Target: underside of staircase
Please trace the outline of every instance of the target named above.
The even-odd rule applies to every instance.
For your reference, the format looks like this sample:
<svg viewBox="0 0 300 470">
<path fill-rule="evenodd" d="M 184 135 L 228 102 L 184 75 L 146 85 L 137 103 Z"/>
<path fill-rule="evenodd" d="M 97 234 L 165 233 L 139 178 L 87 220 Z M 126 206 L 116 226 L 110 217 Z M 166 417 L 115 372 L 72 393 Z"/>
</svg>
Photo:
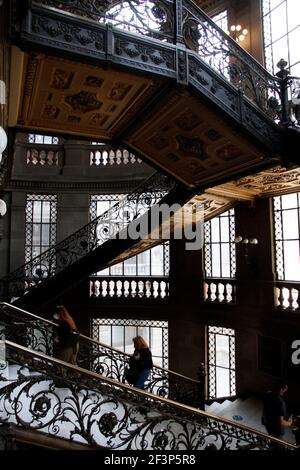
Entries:
<svg viewBox="0 0 300 470">
<path fill-rule="evenodd" d="M 174 179 L 180 184 L 162 199 L 162 203 L 183 205 L 196 194 L 201 194 L 204 190 L 288 161 L 287 154 L 290 129 L 287 125 L 278 125 L 285 117 L 282 82 L 279 77 L 273 77 L 257 62 L 219 28 L 197 7 L 188 0 L 182 0 L 183 15 L 164 4 L 164 12 L 168 18 L 175 14 L 177 21 L 160 27 L 157 32 L 149 31 L 145 34 L 134 34 L 114 26 L 106 17 L 108 5 L 103 5 L 98 12 L 92 3 L 89 8 L 53 0 L 37 0 L 24 4 L 22 9 L 11 8 L 11 63 L 10 104 L 8 122 L 9 127 L 27 132 L 48 132 L 66 136 L 107 142 L 124 147 Z M 82 256 L 31 289 L 22 297 L 16 293 L 15 304 L 32 309 L 36 304 L 40 307 L 69 289 L 91 274 L 128 258 L 154 245 L 143 240 L 122 239 L 118 237 L 88 251 Z M 197 24 L 199 36 L 196 41 L 191 32 L 192 24 Z M 292 144 L 299 141 L 298 127 L 294 126 Z"/>
<path fill-rule="evenodd" d="M 215 32 L 224 48 L 215 52 L 221 55 L 219 67 L 227 68 L 222 75 L 205 61 L 205 55 L 190 49 L 185 46 L 134 34 L 54 8 L 50 8 L 41 2 L 33 2 L 18 23 L 20 31 L 16 33 L 12 50 L 12 77 L 21 77 L 22 88 L 12 79 L 11 98 L 15 104 L 9 114 L 9 126 L 19 129 L 40 131 L 110 142 L 126 147 L 136 155 L 180 181 L 187 187 L 201 189 L 277 165 L 286 157 L 286 130 L 274 122 L 271 115 L 271 102 L 267 98 L 270 86 L 274 95 L 278 94 L 279 84 L 250 56 L 231 39 L 221 37 L 220 29 Z"/>
</svg>

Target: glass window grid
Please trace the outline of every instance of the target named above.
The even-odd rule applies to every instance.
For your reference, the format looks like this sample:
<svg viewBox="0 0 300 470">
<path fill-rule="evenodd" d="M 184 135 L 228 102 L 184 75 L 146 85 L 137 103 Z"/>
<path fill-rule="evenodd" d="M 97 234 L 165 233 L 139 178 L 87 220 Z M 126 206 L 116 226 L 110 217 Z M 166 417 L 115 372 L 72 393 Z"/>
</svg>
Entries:
<svg viewBox="0 0 300 470">
<path fill-rule="evenodd" d="M 104 341 L 101 341 L 102 336 L 102 332 L 105 328 L 105 344 L 109 346 L 129 354 L 133 353 L 134 349 L 132 340 L 134 336 L 141 335 L 146 340 L 152 353 L 154 364 L 162 367 L 168 369 L 168 322 L 165 321 L 127 319 L 104 319 L 97 318 L 91 320 L 91 337 L 95 340 L 103 343 Z M 158 336 L 160 338 L 159 345 L 157 340 Z M 116 336 L 119 338 L 116 340 Z"/>
<path fill-rule="evenodd" d="M 25 263 L 29 262 L 34 258 L 51 247 L 56 244 L 56 233 L 57 211 L 57 195 L 49 195 L 27 194 L 26 198 L 25 221 Z M 39 213 L 36 211 L 38 206 L 40 209 Z M 46 211 L 46 207 L 48 207 L 47 214 Z"/>
<path fill-rule="evenodd" d="M 278 73 L 277 63 L 282 58 L 287 60 L 291 74 L 300 76 L 300 51 L 298 46 L 300 38 L 300 2 L 297 0 L 285 0 L 281 1 L 263 0 L 263 21 L 264 45 L 266 68 L 273 74 Z M 280 23 L 276 23 L 276 15 Z M 289 24 L 292 18 L 293 24 Z M 280 27 L 282 31 L 278 33 Z"/>
<path fill-rule="evenodd" d="M 236 255 L 235 234 L 235 213 L 234 209 L 230 209 L 230 210 L 209 221 L 204 224 L 204 261 L 205 277 L 228 278 L 234 278 L 236 271 Z M 229 252 L 229 272 L 225 273 L 224 256 L 225 251 Z M 227 219 L 228 232 L 224 233 L 224 229 L 222 229 L 222 219 Z M 218 276 L 214 271 L 214 266 L 216 262 L 220 269 Z M 220 241 L 213 241 L 217 236 Z M 217 227 L 218 234 L 215 233 Z M 228 246 L 228 250 L 223 249 Z"/>
<path fill-rule="evenodd" d="M 212 19 L 216 25 L 217 24 L 223 31 L 227 32 L 228 30 L 228 14 L 227 10 L 222 10 L 222 11 L 212 17 Z"/>
<path fill-rule="evenodd" d="M 50 145 L 59 144 L 59 138 L 55 136 L 51 136 L 35 134 L 28 134 L 28 142 L 31 143 L 42 144 L 46 144 Z"/>
<path fill-rule="evenodd" d="M 228 386 L 229 392 L 229 396 L 234 396 L 236 393 L 236 381 L 235 358 L 235 330 L 227 328 L 212 326 L 207 326 L 207 333 L 208 339 L 207 343 L 208 349 L 207 353 L 208 361 L 208 376 L 209 398 L 218 398 L 222 395 L 217 394 L 218 383 L 217 382 L 217 371 L 220 370 L 228 371 L 229 382 Z M 229 360 L 228 367 L 218 364 L 217 357 L 217 337 L 218 335 L 227 337 L 229 346 L 228 350 Z"/>
<path fill-rule="evenodd" d="M 209 65 L 220 71 L 225 77 L 229 77 L 228 66 L 229 68 L 229 59 L 222 54 L 219 53 L 215 55 L 210 55 L 209 61 Z M 228 17 L 227 10 L 223 10 L 217 14 L 212 17 L 212 19 L 215 23 L 218 26 L 227 33 L 228 31 Z M 221 47 L 222 36 L 217 34 L 211 36 L 210 39 L 211 46 L 220 51 L 222 49 Z M 202 34 L 199 28 L 200 39 Z"/>
<path fill-rule="evenodd" d="M 299 262 L 296 261 L 300 259 L 300 193 L 293 193 L 294 197 L 294 203 L 287 205 L 288 197 L 290 201 L 290 195 L 277 196 L 273 198 L 273 220 L 275 247 L 275 256 L 276 276 L 277 280 L 288 281 L 300 281 Z M 293 252 L 288 258 L 285 248 L 285 242 L 295 242 Z M 294 227 L 294 231 L 298 235 L 293 237 L 284 235 L 288 228 L 287 225 Z M 293 266 L 295 266 L 298 273 L 292 278 L 289 277 L 288 273 L 293 271 Z M 287 224 L 285 215 L 289 213 L 292 215 L 292 219 Z"/>
<path fill-rule="evenodd" d="M 93 274 L 99 276 L 146 276 L 153 277 L 158 275 L 154 272 L 154 263 L 155 251 L 157 247 L 152 248 L 132 257 L 125 261 Z M 105 195 L 91 195 L 90 200 L 90 219 L 93 220 L 101 214 L 99 208 L 100 202 L 107 201 L 107 210 L 114 206 L 119 201 L 124 198 L 126 194 L 107 194 Z M 163 253 L 162 254 L 163 261 L 162 272 L 161 276 L 169 276 L 169 241 L 157 246 L 162 246 Z M 147 273 L 143 273 L 143 266 L 142 259 L 149 256 L 149 270 Z"/>
</svg>

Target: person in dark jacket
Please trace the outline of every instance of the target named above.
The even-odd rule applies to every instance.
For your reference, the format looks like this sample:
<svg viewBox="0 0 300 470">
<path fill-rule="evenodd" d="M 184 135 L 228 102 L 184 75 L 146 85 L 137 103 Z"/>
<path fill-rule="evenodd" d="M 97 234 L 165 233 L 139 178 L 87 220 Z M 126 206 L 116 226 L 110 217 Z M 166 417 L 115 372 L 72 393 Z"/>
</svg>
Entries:
<svg viewBox="0 0 300 470">
<path fill-rule="evenodd" d="M 263 422 L 269 435 L 278 438 L 282 438 L 284 434 L 284 427 L 292 427 L 292 419 L 287 419 L 287 411 L 286 404 L 283 397 L 287 390 L 288 386 L 285 381 L 279 381 L 276 385 L 273 390 L 266 393 L 264 400 L 263 418 Z"/>
<path fill-rule="evenodd" d="M 137 336 L 133 338 L 134 348 L 134 353 L 130 360 L 130 369 L 134 371 L 134 377 L 133 386 L 143 390 L 145 386 L 145 382 L 148 378 L 153 367 L 152 354 L 147 343 L 142 336 Z"/>
<path fill-rule="evenodd" d="M 73 319 L 65 306 L 59 304 L 56 308 L 53 318 L 56 322 L 58 326 L 54 340 L 54 355 L 55 357 L 71 364 L 76 365 L 76 361 L 79 348 L 79 341 L 78 343 L 79 334 L 75 323 Z"/>
</svg>

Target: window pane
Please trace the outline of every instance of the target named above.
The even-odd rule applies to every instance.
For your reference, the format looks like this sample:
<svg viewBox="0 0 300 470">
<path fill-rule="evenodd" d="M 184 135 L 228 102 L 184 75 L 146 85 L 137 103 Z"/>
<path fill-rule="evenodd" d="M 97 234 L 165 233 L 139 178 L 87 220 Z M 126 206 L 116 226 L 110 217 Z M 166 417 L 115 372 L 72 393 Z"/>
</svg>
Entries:
<svg viewBox="0 0 300 470">
<path fill-rule="evenodd" d="M 111 345 L 111 328 L 110 326 L 102 325 L 100 329 L 100 334 L 99 341 L 102 343 L 106 344 Z"/>
<path fill-rule="evenodd" d="M 274 73 L 278 71 L 277 63 L 283 58 L 287 56 L 288 47 L 287 36 L 284 36 L 284 37 L 278 40 L 277 42 L 273 43 L 273 67 Z"/>
<path fill-rule="evenodd" d="M 220 240 L 220 229 L 219 218 L 215 218 L 211 220 L 211 241 L 214 242 L 219 242 Z"/>
<path fill-rule="evenodd" d="M 221 247 L 222 265 L 221 263 L 222 269 L 222 277 L 230 277 L 230 248 L 229 244 L 225 243 L 227 244 L 222 244 Z"/>
<path fill-rule="evenodd" d="M 41 225 L 39 224 L 33 224 L 32 227 L 32 244 L 34 245 L 38 245 L 40 244 L 41 234 Z"/>
<path fill-rule="evenodd" d="M 271 12 L 272 35 L 273 42 L 285 35 L 287 31 L 286 24 L 287 24 L 286 11 L 286 5 L 284 2 L 275 9 Z"/>
<path fill-rule="evenodd" d="M 43 224 L 41 228 L 42 228 L 42 236 L 41 243 L 43 246 L 48 247 L 50 243 L 49 236 L 50 235 L 49 232 L 50 225 L 48 224 Z"/>
<path fill-rule="evenodd" d="M 216 365 L 224 367 L 229 367 L 229 338 L 228 336 L 220 335 L 216 335 Z"/>
<path fill-rule="evenodd" d="M 282 3 L 283 0 L 270 0 L 270 7 L 271 11 L 273 9 L 281 3 Z"/>
<path fill-rule="evenodd" d="M 125 330 L 125 352 L 130 353 L 128 354 L 133 354 L 134 348 L 133 341 L 132 341 L 133 339 L 136 335 L 136 327 L 128 326 L 124 326 Z"/>
<path fill-rule="evenodd" d="M 50 202 L 48 201 L 43 201 L 42 204 L 42 209 L 41 207 L 42 213 L 42 217 L 41 221 L 44 222 L 48 222 L 50 218 Z"/>
<path fill-rule="evenodd" d="M 218 245 L 212 245 L 212 277 L 220 277 L 221 275 L 220 256 L 220 246 Z"/>
<path fill-rule="evenodd" d="M 151 331 L 152 344 L 151 345 L 152 354 L 156 356 L 162 356 L 162 330 L 159 328 L 152 328 Z"/>
<path fill-rule="evenodd" d="M 221 215 L 220 219 L 221 225 L 221 241 L 224 242 L 229 242 L 229 221 L 228 217 L 222 217 Z"/>
<path fill-rule="evenodd" d="M 136 257 L 132 257 L 124 261 L 124 275 L 131 276 L 135 276 L 137 275 L 136 262 Z"/>
<path fill-rule="evenodd" d="M 300 9 L 299 0 L 288 1 L 288 10 L 287 14 L 288 20 L 288 30 L 290 31 L 299 25 L 299 21 Z M 295 46 L 296 48 L 296 43 Z"/>
<path fill-rule="evenodd" d="M 32 258 L 37 256 L 46 250 L 51 246 L 55 245 L 56 241 L 56 215 L 57 197 L 54 195 L 35 195 L 27 195 L 26 199 L 25 222 L 25 231 L 26 235 L 25 240 L 25 261 L 29 262 Z M 55 260 L 51 265 L 51 273 L 55 273 Z"/>
<path fill-rule="evenodd" d="M 118 349 L 124 350 L 124 330 L 123 326 L 119 326 L 113 325 L 112 328 L 112 342 L 111 346 Z"/>
<path fill-rule="evenodd" d="M 149 328 L 144 326 L 145 327 L 141 326 L 141 328 L 139 325 L 137 334 L 143 337 L 145 340 L 149 345 L 151 347 L 149 339 Z"/>
<path fill-rule="evenodd" d="M 300 234 L 299 220 L 300 218 L 299 193 L 296 193 L 288 195 L 280 196 L 273 198 L 273 209 L 275 248 L 276 272 L 278 280 L 291 281 L 296 281 L 300 279 L 299 260 L 299 252 L 300 242 L 299 238 Z"/>
<path fill-rule="evenodd" d="M 285 280 L 296 281 L 300 281 L 300 272 L 299 265 L 300 267 L 299 248 L 299 241 L 285 241 L 283 245 L 284 245 L 284 262 L 285 276 Z"/>
<path fill-rule="evenodd" d="M 106 268 L 98 272 L 98 275 L 101 276 L 105 276 L 109 275 L 109 268 Z"/>
<path fill-rule="evenodd" d="M 164 274 L 164 269 L 163 245 L 159 245 L 151 249 L 151 274 L 154 276 L 160 276 Z"/>
<path fill-rule="evenodd" d="M 278 197 L 274 199 L 279 200 L 283 201 L 282 202 L 282 209 L 298 208 L 298 202 L 297 193 L 293 193 L 293 194 L 284 195 L 283 197 Z"/>
<path fill-rule="evenodd" d="M 298 216 L 298 210 L 296 209 L 290 209 L 292 210 L 287 210 L 282 213 L 283 234 L 283 238 L 286 239 L 296 239 L 299 237 Z"/>
<path fill-rule="evenodd" d="M 33 204 L 33 222 L 37 222 L 40 223 L 41 221 L 41 214 L 42 208 L 41 210 L 42 204 L 42 202 L 40 201 L 34 201 Z"/>
<path fill-rule="evenodd" d="M 137 256 L 138 266 L 138 275 L 142 276 L 149 275 L 150 273 L 150 252 L 149 250 L 142 253 L 141 253 Z"/>
<path fill-rule="evenodd" d="M 299 44 L 300 42 L 300 27 L 297 27 L 296 29 L 289 34 L 289 46 L 290 48 L 289 52 L 290 58 L 290 64 L 292 65 L 300 60 Z M 299 23 L 300 7 L 297 8 L 299 8 L 298 17 L 296 21 Z"/>
<path fill-rule="evenodd" d="M 118 263 L 110 268 L 110 274 L 113 275 L 123 275 L 123 263 Z M 107 274 L 109 274 L 109 269 L 107 269 Z"/>
<path fill-rule="evenodd" d="M 230 370 L 217 367 L 216 370 L 216 389 L 217 397 L 228 396 L 230 396 L 230 388 L 229 371 Z"/>
</svg>

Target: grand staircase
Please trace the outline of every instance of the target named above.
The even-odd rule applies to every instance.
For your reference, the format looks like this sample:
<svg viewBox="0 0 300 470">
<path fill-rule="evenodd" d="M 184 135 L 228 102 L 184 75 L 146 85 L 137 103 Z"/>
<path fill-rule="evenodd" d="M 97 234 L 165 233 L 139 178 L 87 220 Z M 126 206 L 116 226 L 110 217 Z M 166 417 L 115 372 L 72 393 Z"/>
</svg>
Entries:
<svg viewBox="0 0 300 470">
<path fill-rule="evenodd" d="M 295 449 L 295 446 L 279 441 L 273 440 L 266 435 L 250 428 L 198 410 L 196 402 L 188 406 L 182 403 L 188 398 L 188 388 L 181 390 L 184 383 L 188 384 L 191 391 L 196 382 L 155 366 L 146 391 L 138 390 L 119 381 L 114 366 L 119 363 L 119 372 L 124 366 L 124 359 L 127 355 L 83 337 L 80 344 L 80 352 L 85 341 L 90 342 L 90 357 L 94 357 L 84 368 L 81 357 L 78 368 L 53 358 L 48 351 L 52 344 L 52 335 L 56 325 L 11 305 L 2 304 L 0 313 L 1 343 L 0 410 L 0 428 L 17 429 L 19 435 L 23 433 L 23 441 L 26 440 L 26 430 L 30 435 L 31 443 L 34 443 L 33 433 L 36 432 L 36 445 L 42 441 L 44 446 L 56 445 L 41 439 L 41 433 L 46 433 L 48 437 L 58 439 L 57 448 L 63 448 L 68 441 L 98 449 L 121 450 L 217 450 L 269 449 L 275 442 L 282 449 Z M 160 376 L 165 382 L 163 387 L 153 385 L 153 379 L 160 369 Z M 104 367 L 93 369 L 93 367 L 102 356 Z M 9 341 L 10 337 L 27 345 L 28 347 Z M 176 397 L 175 384 L 182 395 Z M 41 348 L 49 354 L 41 353 Z"/>
<path fill-rule="evenodd" d="M 15 0 L 11 4 L 11 23 L 13 47 L 11 51 L 12 75 L 20 77 L 19 83 L 12 81 L 10 92 L 15 107 L 11 110 L 8 126 L 88 137 L 92 140 L 116 142 L 191 188 L 204 188 L 265 169 L 293 159 L 289 142 L 299 143 L 298 115 L 289 100 L 287 91 L 293 80 L 288 74 L 284 61 L 280 62 L 278 76 L 272 76 L 252 57 L 221 29 L 191 0 L 151 0 L 141 0 L 138 5 L 124 2 L 75 2 L 51 0 L 33 0 L 14 11 Z"/>
<path fill-rule="evenodd" d="M 90 274 L 127 258 L 150 247 L 140 239 L 134 240 L 127 235 L 133 223 L 147 221 L 152 203 L 182 205 L 206 188 L 280 164 L 291 162 L 289 141 L 299 145 L 299 129 L 294 110 L 289 111 L 287 88 L 291 80 L 282 61 L 277 78 L 271 75 L 218 27 L 190 0 L 150 2 L 155 25 L 150 27 L 147 21 L 128 30 L 128 21 L 119 21 L 109 2 L 70 2 L 66 0 L 40 0 L 24 2 L 19 10 L 14 0 L 10 2 L 12 34 L 11 77 L 19 77 L 19 82 L 12 80 L 10 90 L 11 111 L 8 121 L 8 127 L 52 132 L 118 143 L 180 182 L 180 186 L 157 174 L 131 195 L 108 212 L 29 263 L 2 279 L 2 298 L 14 300 L 15 306 L 1 303 L 1 331 L 5 360 L 1 360 L 0 393 L 0 422 L 33 432 L 37 431 L 92 447 L 112 449 L 182 450 L 213 449 L 268 449 L 276 442 L 282 449 L 295 449 L 292 445 L 274 440 L 262 433 L 227 417 L 243 416 L 232 403 L 222 409 L 225 417 L 197 410 L 197 382 L 155 366 L 145 392 L 134 389 L 123 382 L 124 368 L 128 359 L 126 355 L 83 336 L 80 341 L 79 366 L 75 367 L 52 358 L 52 346 L 56 325 L 24 310 L 39 307 L 68 290 Z M 114 217 L 122 212 L 121 219 Z"/>
<path fill-rule="evenodd" d="M 299 138 L 298 115 L 288 101 L 287 89 L 294 80 L 288 76 L 285 63 L 281 61 L 278 76 L 271 75 L 190 0 L 177 0 L 174 4 L 166 0 L 141 1 L 138 7 L 120 2 L 112 7 L 110 2 L 88 3 L 50 0 L 32 0 L 17 10 L 15 0 L 10 5 L 12 76 L 20 76 L 21 87 L 11 80 L 10 97 L 17 106 L 11 108 L 8 123 L 10 127 L 27 128 L 87 137 L 120 144 L 182 183 L 173 187 L 167 179 L 157 174 L 103 217 L 87 225 L 54 247 L 1 280 L 2 299 L 13 300 L 15 304 L 32 309 L 54 299 L 94 272 L 124 260 L 150 247 L 144 240 L 134 240 L 127 235 L 139 216 L 141 224 L 148 218 L 147 211 L 152 203 L 182 205 L 206 188 L 289 161 L 289 134 L 295 144 Z M 123 8 L 129 9 L 125 16 L 119 15 Z"/>
<path fill-rule="evenodd" d="M 161 229 L 166 224 L 170 230 L 170 234 L 176 228 L 176 224 L 182 225 L 181 210 L 186 202 L 191 199 L 193 192 L 177 185 L 169 178 L 156 172 L 136 189 L 106 212 L 59 243 L 1 279 L 1 300 L 11 300 L 14 304 L 31 309 L 40 308 L 46 303 L 75 286 L 82 280 L 93 273 L 124 260 L 161 242 L 162 238 Z M 154 217 L 153 210 L 162 208 L 161 218 Z M 191 220 L 184 219 L 186 224 L 196 221 L 191 212 Z M 164 216 L 163 207 L 171 208 L 169 212 Z M 174 215 L 172 208 L 176 209 Z"/>
<path fill-rule="evenodd" d="M 248 427 L 255 429 L 261 432 L 267 432 L 262 422 L 263 402 L 261 399 L 254 397 L 249 397 L 244 399 L 240 398 L 236 398 L 232 400 L 216 401 L 208 405 L 205 405 L 205 411 L 210 414 L 214 415 L 243 424 Z M 295 443 L 295 436 L 290 428 L 285 428 L 284 440 L 293 444 Z"/>
</svg>

